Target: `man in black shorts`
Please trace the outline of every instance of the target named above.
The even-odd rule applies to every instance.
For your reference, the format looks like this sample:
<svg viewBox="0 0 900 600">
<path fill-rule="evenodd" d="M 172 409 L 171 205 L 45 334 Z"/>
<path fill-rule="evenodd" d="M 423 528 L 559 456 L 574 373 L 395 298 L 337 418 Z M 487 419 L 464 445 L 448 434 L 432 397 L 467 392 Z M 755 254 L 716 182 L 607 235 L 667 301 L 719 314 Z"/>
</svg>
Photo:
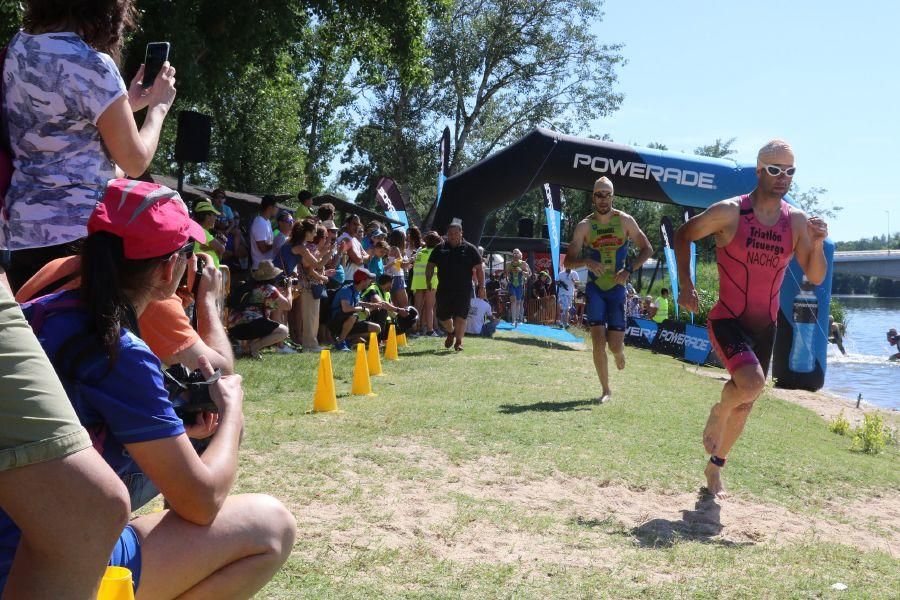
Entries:
<svg viewBox="0 0 900 600">
<path fill-rule="evenodd" d="M 456 351 L 461 351 L 472 295 L 472 275 L 474 270 L 477 282 L 477 296 L 486 300 L 484 272 L 481 254 L 475 246 L 463 239 L 462 223 L 455 219 L 448 227 L 446 239 L 433 250 L 429 258 L 426 270 L 427 288 L 430 292 L 434 268 L 438 269 L 439 279 L 436 295 L 436 314 L 441 326 L 447 334 L 444 344 L 448 350 L 452 344 Z"/>
</svg>

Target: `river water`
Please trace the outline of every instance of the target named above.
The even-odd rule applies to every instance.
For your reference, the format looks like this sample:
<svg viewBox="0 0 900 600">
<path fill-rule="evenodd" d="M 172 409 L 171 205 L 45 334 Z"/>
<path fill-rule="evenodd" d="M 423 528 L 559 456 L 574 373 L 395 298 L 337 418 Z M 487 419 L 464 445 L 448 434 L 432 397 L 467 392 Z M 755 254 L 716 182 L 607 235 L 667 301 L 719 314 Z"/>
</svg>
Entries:
<svg viewBox="0 0 900 600">
<path fill-rule="evenodd" d="M 824 390 L 855 400 L 861 392 L 864 401 L 886 408 L 900 410 L 900 361 L 889 362 L 887 358 L 897 351 L 896 347 L 888 347 L 885 332 L 892 327 L 900 330 L 900 298 L 866 298 L 843 296 L 838 299 L 846 308 L 846 332 L 843 343 L 848 355 L 843 357 L 835 345 L 829 344 Z"/>
</svg>

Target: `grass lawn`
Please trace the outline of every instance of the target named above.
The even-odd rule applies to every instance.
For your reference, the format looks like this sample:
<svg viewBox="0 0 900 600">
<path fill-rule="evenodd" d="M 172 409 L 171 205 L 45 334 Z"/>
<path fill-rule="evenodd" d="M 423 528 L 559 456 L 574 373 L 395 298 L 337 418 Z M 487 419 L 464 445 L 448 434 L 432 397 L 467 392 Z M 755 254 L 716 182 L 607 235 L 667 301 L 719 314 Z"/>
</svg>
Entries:
<svg viewBox="0 0 900 600">
<path fill-rule="evenodd" d="M 348 397 L 355 354 L 332 355 L 340 413 L 310 414 L 318 357 L 265 355 L 263 362 L 239 360 L 238 371 L 244 376 L 246 427 L 238 491 L 266 491 L 283 500 L 298 518 L 299 536 L 292 558 L 260 597 L 279 598 L 591 598 L 898 597 L 900 593 L 900 468 L 897 446 L 876 457 L 849 452 L 847 439 L 831 433 L 813 412 L 765 395 L 758 401 L 745 432 L 729 458 L 725 481 L 734 498 L 717 503 L 698 495 L 706 459 L 699 439 L 710 406 L 717 400 L 721 384 L 668 357 L 627 348 L 628 368 L 612 375 L 613 402 L 598 407 L 589 401 L 600 391 L 589 354 L 503 332 L 492 340 L 467 339 L 464 353 L 444 352 L 440 339 L 420 338 L 401 350 L 401 361 L 383 364 L 386 376 L 372 379 L 377 397 Z M 849 587 L 842 593 L 830 588 L 839 581 Z"/>
</svg>

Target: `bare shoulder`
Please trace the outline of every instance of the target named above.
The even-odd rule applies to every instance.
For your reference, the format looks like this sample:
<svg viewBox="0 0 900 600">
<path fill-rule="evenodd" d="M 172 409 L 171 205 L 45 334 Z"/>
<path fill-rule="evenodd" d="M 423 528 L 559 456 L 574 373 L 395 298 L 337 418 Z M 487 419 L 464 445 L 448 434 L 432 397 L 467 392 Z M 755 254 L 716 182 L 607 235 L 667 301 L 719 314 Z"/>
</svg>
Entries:
<svg viewBox="0 0 900 600">
<path fill-rule="evenodd" d="M 789 212 L 792 224 L 805 224 L 808 219 L 807 215 L 804 211 L 797 207 L 789 204 Z"/>
<path fill-rule="evenodd" d="M 613 212 L 614 215 L 618 215 L 623 222 L 636 226 L 637 226 L 637 223 L 633 216 L 626 212 L 618 209 L 614 209 Z"/>
<path fill-rule="evenodd" d="M 584 237 L 590 229 L 590 214 L 580 221 L 576 226 L 573 233 L 573 239 L 579 239 Z"/>
<path fill-rule="evenodd" d="M 734 212 L 735 213 L 739 212 L 741 201 L 741 197 L 733 197 L 714 203 L 706 211 L 714 211 L 722 213 Z"/>
</svg>

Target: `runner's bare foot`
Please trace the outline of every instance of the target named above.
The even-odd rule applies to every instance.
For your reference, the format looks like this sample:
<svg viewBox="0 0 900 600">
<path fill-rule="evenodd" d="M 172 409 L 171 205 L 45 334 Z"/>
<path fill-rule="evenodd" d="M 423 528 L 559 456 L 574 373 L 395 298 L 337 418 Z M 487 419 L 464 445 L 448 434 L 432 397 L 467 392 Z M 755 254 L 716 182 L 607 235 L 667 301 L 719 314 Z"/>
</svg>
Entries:
<svg viewBox="0 0 900 600">
<path fill-rule="evenodd" d="M 595 399 L 596 404 L 603 404 L 611 400 L 611 392 L 607 390 L 602 392 L 601 396 Z"/>
<path fill-rule="evenodd" d="M 444 343 L 444 347 L 448 349 L 453 345 L 455 338 L 454 334 L 450 332 L 445 339 Z"/>
<path fill-rule="evenodd" d="M 710 495 L 718 499 L 723 499 L 729 497 L 722 482 L 721 475 L 721 468 L 711 463 L 708 463 L 704 472 L 707 482 L 707 489 Z"/>
<path fill-rule="evenodd" d="M 615 362 L 617 369 L 621 371 L 625 368 L 625 358 L 624 351 L 617 354 L 614 354 Z"/>
</svg>

